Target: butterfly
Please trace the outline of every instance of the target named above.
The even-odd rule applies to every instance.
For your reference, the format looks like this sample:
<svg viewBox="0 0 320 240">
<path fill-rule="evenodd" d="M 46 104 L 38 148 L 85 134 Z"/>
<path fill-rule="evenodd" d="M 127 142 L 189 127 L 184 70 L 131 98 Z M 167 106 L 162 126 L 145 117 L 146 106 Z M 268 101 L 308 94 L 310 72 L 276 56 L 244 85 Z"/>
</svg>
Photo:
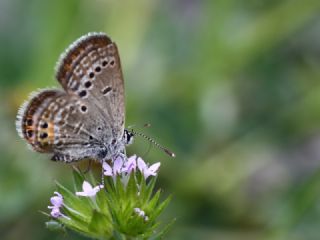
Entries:
<svg viewBox="0 0 320 240">
<path fill-rule="evenodd" d="M 124 154 L 126 145 L 132 143 L 134 132 L 125 129 L 125 103 L 123 75 L 117 46 L 105 33 L 90 33 L 73 42 L 61 56 L 56 68 L 56 78 L 61 85 L 63 89 L 44 89 L 31 94 L 30 98 L 19 109 L 16 120 L 16 128 L 18 133 L 28 144 L 35 151 L 52 155 L 51 160 L 60 161 L 69 163 L 88 158 L 97 160 L 101 162 L 107 159 L 112 159 L 119 154 Z"/>
</svg>

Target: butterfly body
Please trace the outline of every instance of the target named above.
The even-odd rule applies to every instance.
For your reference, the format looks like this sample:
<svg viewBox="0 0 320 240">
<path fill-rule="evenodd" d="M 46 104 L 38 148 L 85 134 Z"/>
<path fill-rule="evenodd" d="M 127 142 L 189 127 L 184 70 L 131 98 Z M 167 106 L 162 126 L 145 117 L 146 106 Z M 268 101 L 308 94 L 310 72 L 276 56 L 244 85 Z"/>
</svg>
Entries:
<svg viewBox="0 0 320 240">
<path fill-rule="evenodd" d="M 72 162 L 87 158 L 91 158 L 100 161 L 113 158 L 118 154 L 124 153 L 126 145 L 132 141 L 133 134 L 124 129 L 125 116 L 124 89 L 123 76 L 117 46 L 109 37 L 102 33 L 90 33 L 74 42 L 59 59 L 55 76 L 64 89 L 46 89 L 32 94 L 30 98 L 20 109 L 17 116 L 16 127 L 19 134 L 35 151 L 52 154 L 52 160 L 67 162 Z"/>
</svg>

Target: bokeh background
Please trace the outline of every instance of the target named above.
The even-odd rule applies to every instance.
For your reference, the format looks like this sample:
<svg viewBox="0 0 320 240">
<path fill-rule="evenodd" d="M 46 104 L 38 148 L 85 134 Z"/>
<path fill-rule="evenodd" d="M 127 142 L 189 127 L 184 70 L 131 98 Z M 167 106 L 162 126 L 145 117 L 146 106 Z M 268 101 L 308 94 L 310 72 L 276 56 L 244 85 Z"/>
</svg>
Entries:
<svg viewBox="0 0 320 240">
<path fill-rule="evenodd" d="M 140 130 L 176 152 L 177 158 L 171 159 L 154 147 L 144 158 L 148 161 L 161 161 L 162 165 L 158 184 L 166 194 L 173 193 L 173 199 L 169 208 L 162 217 L 165 221 L 177 216 L 177 222 L 168 234 L 166 239 L 247 239 L 280 239 L 307 240 L 320 239 L 320 13 L 320 0 L 188 0 L 57 0 L 53 1 L 35 0 L 0 0 L 0 209 L 0 240 L 85 239 L 72 233 L 63 234 L 49 231 L 43 224 L 48 219 L 38 211 L 45 211 L 54 190 L 55 179 L 68 186 L 72 181 L 70 166 L 49 161 L 49 157 L 28 150 L 24 141 L 18 138 L 14 123 L 17 109 L 31 91 L 40 88 L 58 85 L 54 78 L 54 66 L 60 54 L 69 44 L 80 36 L 91 31 L 104 31 L 119 45 L 126 86 L 127 125 L 141 126 L 145 123 L 151 123 L 153 127 Z M 149 147 L 149 142 L 137 138 L 135 144 L 128 148 L 129 153 L 144 156 Z"/>
</svg>

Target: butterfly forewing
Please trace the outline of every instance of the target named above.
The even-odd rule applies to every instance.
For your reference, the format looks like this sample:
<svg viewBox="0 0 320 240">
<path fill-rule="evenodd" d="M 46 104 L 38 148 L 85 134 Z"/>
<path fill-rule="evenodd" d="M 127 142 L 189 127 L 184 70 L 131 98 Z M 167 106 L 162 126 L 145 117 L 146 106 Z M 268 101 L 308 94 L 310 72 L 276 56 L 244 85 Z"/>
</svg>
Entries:
<svg viewBox="0 0 320 240">
<path fill-rule="evenodd" d="M 89 111 L 94 112 L 101 122 L 100 127 L 105 129 L 106 139 L 118 139 L 122 137 L 124 126 L 124 85 L 119 55 L 116 44 L 111 41 L 111 39 L 104 34 L 89 34 L 76 41 L 62 56 L 57 69 L 57 78 L 65 90 L 70 94 L 77 95 L 84 104 L 88 104 Z"/>
</svg>

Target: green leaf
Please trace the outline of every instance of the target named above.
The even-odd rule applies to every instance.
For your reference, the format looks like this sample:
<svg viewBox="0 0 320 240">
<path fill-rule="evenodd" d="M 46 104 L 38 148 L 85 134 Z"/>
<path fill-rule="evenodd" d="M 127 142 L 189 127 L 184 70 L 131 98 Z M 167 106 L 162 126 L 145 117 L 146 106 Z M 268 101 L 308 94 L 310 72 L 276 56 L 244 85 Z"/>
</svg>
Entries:
<svg viewBox="0 0 320 240">
<path fill-rule="evenodd" d="M 152 216 L 154 219 L 159 216 L 162 212 L 168 205 L 170 202 L 172 198 L 171 194 L 170 196 L 156 207 L 152 213 Z"/>
<path fill-rule="evenodd" d="M 84 175 L 77 169 L 74 168 L 73 171 L 73 178 L 75 191 L 82 191 L 82 185 L 85 179 Z"/>
<path fill-rule="evenodd" d="M 146 188 L 144 192 L 141 191 L 142 195 L 143 203 L 144 203 L 148 202 L 151 197 L 156 181 L 157 178 L 155 177 L 154 176 L 146 186 Z M 142 182 L 146 181 L 143 178 Z"/>
<path fill-rule="evenodd" d="M 120 175 L 117 175 L 116 178 L 115 188 L 117 196 L 117 198 L 121 200 L 124 199 L 125 199 L 125 190 L 122 182 L 121 179 Z"/>
<path fill-rule="evenodd" d="M 151 238 L 152 239 L 156 240 L 161 239 L 163 239 L 163 237 L 170 229 L 176 221 L 176 218 L 175 218 L 171 220 L 168 224 L 164 226 L 162 230 L 158 233 L 157 234 L 155 237 Z"/>
<path fill-rule="evenodd" d="M 103 214 L 96 211 L 94 211 L 93 214 L 91 221 L 88 227 L 89 231 L 97 235 L 105 237 L 111 237 L 113 232 L 113 228 L 112 226 L 111 219 L 107 216 Z"/>
<path fill-rule="evenodd" d="M 124 236 L 119 232 L 115 230 L 113 233 L 113 239 L 118 240 L 126 240 L 125 236 Z"/>
<path fill-rule="evenodd" d="M 84 225 L 86 226 L 90 221 L 92 214 L 92 212 L 90 212 L 90 214 L 85 215 L 80 212 L 76 211 L 75 210 L 70 208 L 66 206 L 62 210 L 64 214 L 69 217 L 74 221 L 82 225 Z M 63 218 L 59 218 L 59 220 L 61 219 L 65 219 Z"/>
<path fill-rule="evenodd" d="M 79 218 L 73 217 L 70 218 L 72 219 L 63 218 L 65 217 L 62 217 L 58 218 L 58 221 L 68 228 L 83 234 L 88 234 L 88 223 L 87 223 Z"/>
<path fill-rule="evenodd" d="M 151 200 L 147 203 L 147 208 L 151 210 L 149 211 L 153 211 L 157 205 L 160 197 L 161 191 L 162 190 L 158 190 Z"/>
<path fill-rule="evenodd" d="M 101 212 L 107 215 L 111 215 L 110 214 L 108 206 L 108 200 L 109 202 L 108 196 L 106 192 L 105 188 L 101 189 L 96 195 L 96 202 Z"/>
<path fill-rule="evenodd" d="M 129 198 L 133 200 L 137 198 L 138 188 L 137 190 L 137 185 L 134 173 L 134 171 L 132 171 L 129 177 L 129 181 L 128 182 L 126 191 L 127 195 L 127 198 Z"/>
</svg>

